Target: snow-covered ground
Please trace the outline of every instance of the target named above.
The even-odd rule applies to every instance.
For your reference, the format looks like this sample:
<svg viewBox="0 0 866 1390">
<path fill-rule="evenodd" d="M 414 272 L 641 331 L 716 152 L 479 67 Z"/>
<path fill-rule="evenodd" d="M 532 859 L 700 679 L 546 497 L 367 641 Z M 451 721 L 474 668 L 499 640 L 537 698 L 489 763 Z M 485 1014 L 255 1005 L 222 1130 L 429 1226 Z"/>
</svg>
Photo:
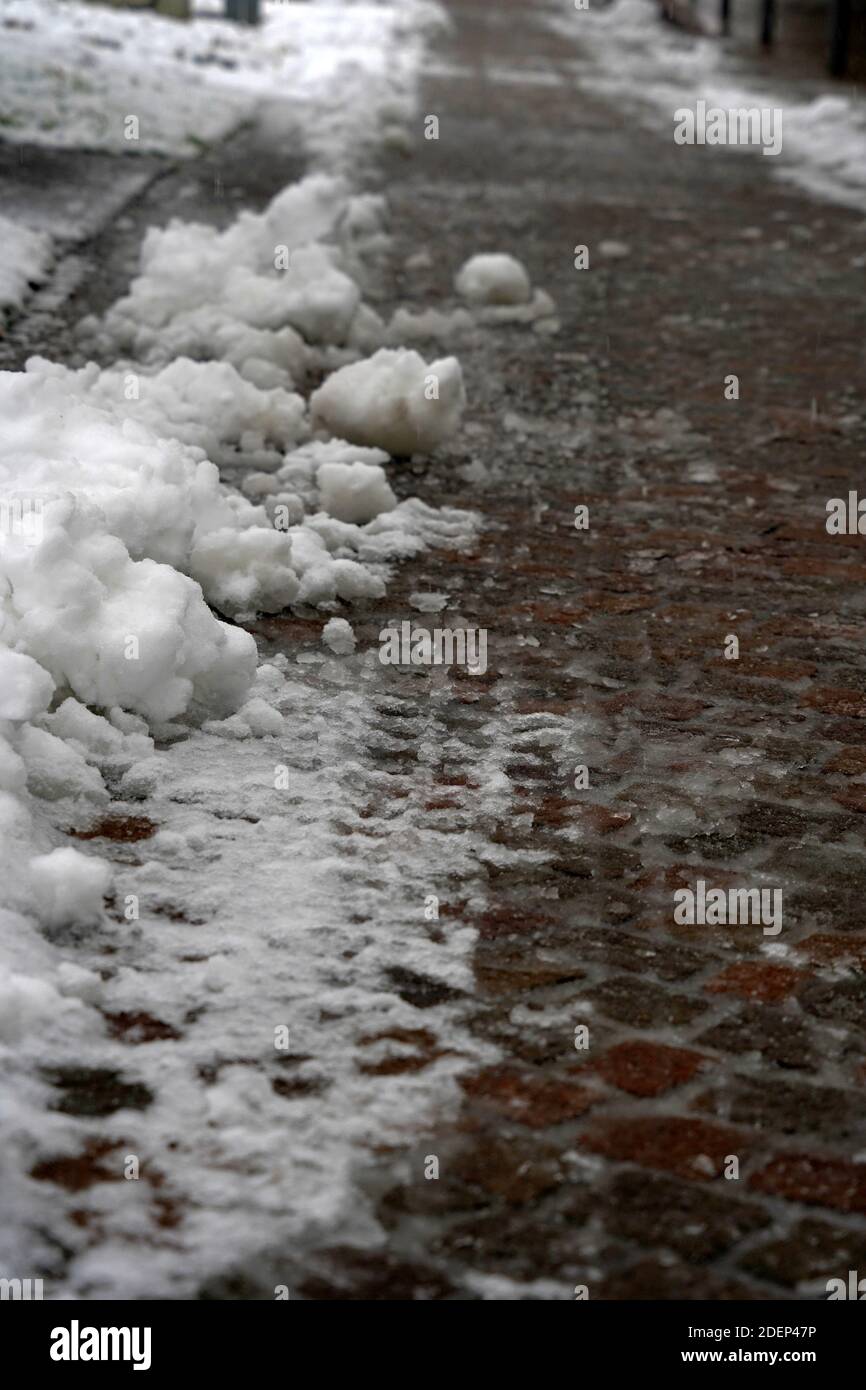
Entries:
<svg viewBox="0 0 866 1390">
<path fill-rule="evenodd" d="M 385 970 L 414 968 L 452 988 L 465 986 L 473 932 L 455 924 L 434 943 L 424 921 L 424 901 L 441 889 L 443 862 L 471 896 L 477 846 L 471 833 L 441 835 L 423 814 L 424 780 L 415 773 L 393 805 L 376 806 L 383 780 L 368 751 L 388 744 L 375 699 L 379 650 L 356 650 L 345 604 L 384 595 L 394 564 L 429 547 L 471 545 L 479 519 L 396 497 L 386 475 L 390 452 L 428 452 L 458 429 L 465 396 L 456 358 L 427 363 L 362 301 L 367 264 L 387 247 L 382 199 L 356 194 L 338 170 L 359 138 L 376 142 L 407 117 L 430 5 L 275 5 L 261 33 L 47 1 L 15 0 L 4 8 L 2 71 L 6 135 L 118 148 L 123 116 L 137 111 L 144 145 L 187 152 L 275 97 L 300 105 L 318 171 L 222 231 L 177 221 L 148 235 L 129 294 L 80 332 L 112 366 L 75 370 L 35 357 L 24 372 L 0 374 L 0 882 L 0 1057 L 4 1071 L 0 1271 L 47 1271 L 49 1297 L 184 1297 L 257 1257 L 260 1278 L 290 1284 L 309 1242 L 378 1240 L 358 1173 L 370 1148 L 410 1137 L 457 1098 L 453 1075 L 479 1053 L 442 1004 L 412 1033 L 415 1009 L 381 986 Z M 297 602 L 321 607 L 322 645 L 262 662 L 243 620 Z M 0 290 L 8 305 L 48 270 L 48 238 L 9 224 Z M 494 765 L 476 771 L 494 806 L 503 780 Z M 159 82 L 132 102 L 145 57 Z M 403 850 L 399 867 L 386 848 L 395 832 Z M 309 373 L 326 384 L 307 401 Z M 420 1039 L 431 1054 L 410 1066 Z M 216 61 L 229 46 L 236 68 Z"/>
<path fill-rule="evenodd" d="M 565 0 L 546 0 L 548 22 L 558 34 L 575 42 L 575 56 L 569 63 L 577 87 L 600 94 L 654 130 L 674 132 L 674 112 L 704 99 L 708 108 L 735 109 L 758 107 L 783 111 L 783 142 L 780 156 L 763 159 L 768 175 L 792 183 L 819 197 L 866 211 L 866 93 L 850 85 L 837 93 L 816 92 L 816 84 L 785 82 L 773 75 L 761 76 L 717 38 L 699 38 L 660 23 L 657 5 L 650 0 L 616 0 L 608 6 L 577 11 Z M 708 150 L 683 146 L 682 159 L 706 157 Z M 714 157 L 725 158 L 724 145 L 709 152 Z"/>
<path fill-rule="evenodd" d="M 425 36 L 444 20 L 440 9 L 428 0 L 401 0 L 401 4 L 345 3 L 341 0 L 264 0 L 262 25 L 253 28 L 210 17 L 178 22 L 147 11 L 133 11 L 75 0 L 4 0 L 0 7 L 0 136 L 5 141 L 131 156 L 147 153 L 191 157 L 253 117 L 268 124 L 272 140 L 301 137 L 319 169 L 352 170 L 359 146 L 386 138 L 405 139 L 405 120 L 414 108 L 415 85 Z M 3 206 L 0 312 L 20 306 L 51 260 L 50 238 L 66 242 L 95 231 L 91 188 L 88 205 L 58 207 L 56 218 L 42 206 Z M 118 171 L 115 181 L 98 190 L 107 217 L 114 209 L 113 187 L 135 180 L 135 167 Z"/>
<path fill-rule="evenodd" d="M 73 148 L 193 155 L 272 100 L 300 112 L 321 159 L 346 160 L 350 133 L 399 120 L 410 111 L 424 32 L 441 20 L 441 11 L 427 0 L 401 0 L 401 4 L 344 3 L 340 0 L 264 0 L 262 25 L 253 28 L 210 17 L 178 22 L 153 14 L 67 0 L 5 0 L 0 10 L 0 131 L 6 139 Z"/>
</svg>

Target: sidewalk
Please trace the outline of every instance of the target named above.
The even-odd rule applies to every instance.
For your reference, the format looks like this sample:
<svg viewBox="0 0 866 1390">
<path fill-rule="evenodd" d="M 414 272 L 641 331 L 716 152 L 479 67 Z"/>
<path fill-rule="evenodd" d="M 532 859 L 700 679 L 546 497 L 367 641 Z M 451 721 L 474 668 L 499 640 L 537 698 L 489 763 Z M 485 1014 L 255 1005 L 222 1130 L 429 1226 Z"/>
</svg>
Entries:
<svg viewBox="0 0 866 1390">
<path fill-rule="evenodd" d="M 119 884 L 109 923 L 50 943 L 99 986 L 85 1024 L 27 1041 L 41 1077 L 16 1094 L 21 1134 L 50 1090 L 41 1151 L 16 1179 L 8 1239 L 65 1298 L 221 1298 L 382 1299 L 699 1299 L 826 1298 L 826 1281 L 866 1267 L 866 858 L 866 608 L 859 536 L 828 535 L 825 503 L 861 486 L 864 431 L 863 207 L 820 202 L 782 180 L 760 152 L 676 146 L 669 117 L 619 97 L 570 4 L 447 0 L 454 28 L 432 42 L 410 150 L 393 131 L 361 187 L 388 195 L 392 241 L 362 286 L 376 312 L 455 308 L 454 273 L 475 252 L 510 251 L 556 302 L 556 318 L 462 330 L 451 316 L 412 341 L 427 361 L 458 354 L 469 400 L 461 433 L 437 453 L 387 465 L 397 497 L 481 513 L 481 534 L 452 512 L 418 513 L 434 548 L 387 559 L 387 592 L 231 621 L 257 638 L 263 685 L 284 721 L 245 729 L 235 716 L 157 745 L 158 777 L 125 778 L 85 849 L 111 861 Z M 77 318 L 124 295 L 144 229 L 178 215 L 223 226 L 305 172 L 306 149 L 287 145 L 272 159 L 255 129 L 158 180 L 86 249 L 100 273 L 58 312 L 14 320 L 1 363 L 19 370 L 33 349 L 78 365 Z M 382 628 L 408 620 L 488 631 L 488 671 L 386 666 L 376 659 Z M 783 925 L 675 925 L 675 892 L 708 887 L 782 890 Z M 324 651 L 322 625 L 333 610 L 351 619 L 357 654 Z M 305 396 L 340 357 L 324 338 Z M 141 895 L 142 919 L 127 931 L 121 905 L 129 888 Z M 125 1154 L 141 1155 L 143 1182 L 120 1182 Z M 291 1027 L 291 1049 L 275 1055 L 274 1026 Z M 224 475 L 236 483 L 251 471 L 240 457 Z M 421 138 L 427 116 L 439 117 L 439 140 Z M 289 773 L 289 795 L 275 790 L 275 764 Z M 739 399 L 724 399 L 728 375 L 739 376 Z M 376 568 L 376 533 L 359 557 Z"/>
<path fill-rule="evenodd" d="M 455 30 L 425 86 L 423 112 L 439 114 L 442 133 L 407 170 L 395 161 L 385 174 L 404 256 L 429 251 L 433 266 L 397 277 L 393 299 L 446 296 L 456 248 L 511 249 L 556 300 L 563 328 L 553 340 L 506 328 L 460 353 L 474 410 L 465 453 L 488 524 L 478 555 L 423 568 L 431 588 L 463 579 L 471 621 L 489 629 L 492 667 L 482 693 L 461 693 L 447 721 L 472 728 L 479 762 L 442 765 L 442 800 L 429 813 L 488 833 L 486 907 L 446 909 L 478 930 L 471 1029 L 501 1049 L 501 1061 L 462 1078 L 462 1113 L 419 1143 L 407 1178 L 384 1191 L 379 1213 L 390 1231 L 388 1259 L 353 1267 L 337 1252 L 307 1288 L 312 1297 L 567 1297 L 578 1283 L 594 1298 L 826 1297 L 826 1279 L 866 1262 L 864 854 L 866 682 L 863 580 L 857 537 L 828 537 L 824 503 L 861 483 L 864 431 L 862 216 L 785 192 L 751 152 L 695 150 L 652 136 L 573 84 L 572 48 L 545 28 L 543 6 L 454 4 Z M 784 891 L 784 929 L 774 937 L 753 926 L 674 928 L 673 892 L 702 878 L 712 885 L 774 884 Z M 492 719 L 510 735 L 511 808 L 494 824 L 478 816 L 477 787 Z M 431 466 L 419 484 L 432 502 L 463 500 L 452 470 Z M 440 1156 L 440 1182 L 420 1182 L 424 1154 Z M 590 272 L 572 270 L 574 244 L 593 247 Z M 739 374 L 740 400 L 724 400 L 723 379 Z M 573 768 L 589 765 L 589 790 L 573 790 Z M 604 239 L 628 247 L 619 259 L 597 254 Z M 575 1052 L 573 1032 L 588 1024 L 590 1051 Z M 574 530 L 576 505 L 590 507 L 590 530 Z M 722 658 L 729 633 L 739 636 L 739 661 Z M 739 1157 L 739 1180 L 723 1177 L 728 1154 Z"/>
</svg>

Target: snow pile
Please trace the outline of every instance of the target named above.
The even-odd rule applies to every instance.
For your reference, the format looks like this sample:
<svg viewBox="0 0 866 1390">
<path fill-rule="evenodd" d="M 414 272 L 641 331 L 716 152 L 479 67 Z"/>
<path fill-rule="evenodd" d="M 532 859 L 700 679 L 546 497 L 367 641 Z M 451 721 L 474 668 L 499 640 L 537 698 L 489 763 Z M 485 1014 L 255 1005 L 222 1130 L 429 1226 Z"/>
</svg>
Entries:
<svg viewBox="0 0 866 1390">
<path fill-rule="evenodd" d="M 399 4 L 345 4 L 338 0 L 317 0 L 316 5 L 294 0 L 265 0 L 261 26 L 247 27 L 210 16 L 181 24 L 158 15 L 57 0 L 4 0 L 0 57 L 0 121 L 5 139 L 120 152 L 152 151 L 194 155 L 270 102 L 282 132 L 300 127 L 318 160 L 351 166 L 354 147 L 399 127 L 411 109 L 424 35 L 443 22 L 440 8 L 423 0 L 399 0 Z"/>
<path fill-rule="evenodd" d="M 309 434 L 302 397 L 279 387 L 260 390 L 226 362 L 197 362 L 181 356 L 162 369 L 143 373 L 133 364 L 100 371 L 93 363 L 75 373 L 53 366 L 43 359 L 32 359 L 26 370 L 52 374 L 66 382 L 70 390 L 119 417 L 140 422 L 157 435 L 198 447 L 216 465 L 232 464 L 242 454 L 246 466 L 278 466 L 285 451 L 302 441 Z"/>
<path fill-rule="evenodd" d="M 441 1028 L 444 1042 L 423 1068 L 393 1075 L 370 1067 L 388 1051 L 387 1029 L 412 1030 L 417 1010 L 382 986 L 389 970 L 410 965 L 457 990 L 468 984 L 473 930 L 459 928 L 434 941 L 422 920 L 411 926 L 432 883 L 438 893 L 443 835 L 414 797 L 379 815 L 383 772 L 369 752 L 382 738 L 375 652 L 333 661 L 315 644 L 317 667 L 282 655 L 257 667 L 256 643 L 243 629 L 217 616 L 383 595 L 394 562 L 437 544 L 457 549 L 472 539 L 477 520 L 466 512 L 395 499 L 383 447 L 314 437 L 301 398 L 290 389 L 384 341 L 382 322 L 360 300 L 365 260 L 383 246 L 381 199 L 349 198 L 339 181 L 314 177 L 223 232 L 176 223 L 145 243 L 141 274 L 104 323 L 88 326 L 113 365 L 75 371 L 32 358 L 24 373 L 0 373 L 0 1043 L 16 1045 L 3 1111 L 3 1219 L 0 1219 L 0 1269 L 52 1271 L 49 1296 L 191 1296 L 244 1260 L 268 1282 L 260 1255 L 277 1246 L 291 1282 L 307 1247 L 338 1229 L 342 1241 L 368 1245 L 379 1234 L 356 1169 L 375 1145 L 405 1137 L 408 1121 L 447 1114 L 456 1072 L 486 1051 L 468 1036 L 457 1040 L 451 1003 L 424 1011 L 424 1026 Z M 57 110 L 60 125 L 42 138 L 116 147 L 119 115 L 139 95 L 142 147 L 214 131 L 241 109 L 227 91 L 235 80 L 245 104 L 270 71 L 302 116 L 332 108 L 313 145 L 337 161 L 352 157 L 346 122 L 360 136 L 397 134 L 422 5 L 279 5 L 280 44 L 265 58 L 254 32 L 57 3 L 9 0 L 0 56 L 0 116 L 12 110 L 17 134 L 29 131 L 23 74 L 29 63 L 37 107 Z M 453 357 L 428 368 L 414 352 L 355 363 L 367 386 L 353 406 L 357 430 L 377 444 L 431 447 L 458 422 L 464 393 Z M 38 1179 L 38 1162 L 100 1150 L 85 1192 Z M 82 1118 L 74 1102 L 75 1077 L 118 1077 L 120 1100 Z M 448 864 L 464 898 L 475 875 L 479 844 L 470 830 L 448 835 Z M 346 618 L 332 617 L 323 627 L 327 652 L 348 656 L 356 647 Z M 77 64 L 82 91 L 63 81 L 55 103 L 47 53 Z M 141 1153 L 144 1182 L 106 1181 L 121 1174 L 119 1154 Z M 60 1102 L 48 1078 L 66 1058 L 74 1094 Z M 409 849 L 398 877 L 383 848 L 395 832 Z M 345 923 L 345 900 L 369 911 L 360 951 L 357 922 Z M 275 1052 L 274 1025 L 291 1022 L 291 1055 Z M 325 383 L 332 405 L 346 413 L 345 385 Z M 132 66 L 148 65 L 148 87 L 131 83 Z M 212 101 L 203 101 L 201 82 L 225 84 Z"/>
<path fill-rule="evenodd" d="M 556 5 L 545 16 L 551 28 L 580 45 L 578 60 L 571 65 L 580 86 L 636 111 L 650 106 L 652 113 L 645 121 L 652 129 L 673 132 L 675 110 L 693 108 L 699 99 L 724 110 L 751 108 L 782 109 L 783 139 L 780 157 L 760 161 L 770 175 L 796 184 L 813 194 L 866 211 L 866 99 L 861 92 L 815 97 L 811 82 L 805 87 L 793 82 L 768 88 L 761 77 L 746 78 L 742 63 L 717 40 L 687 36 L 660 23 L 656 9 L 641 0 L 615 0 L 611 5 L 582 12 L 576 25 L 574 16 L 565 19 Z M 701 151 L 684 149 L 682 154 L 700 156 Z M 750 147 L 734 146 L 739 154 Z"/>
<path fill-rule="evenodd" d="M 142 244 L 140 269 L 127 294 L 110 309 L 101 323 L 89 316 L 79 326 L 85 345 L 103 354 L 126 353 L 149 365 L 162 365 L 182 356 L 205 359 L 224 359 L 259 386 L 289 385 L 302 380 L 313 358 L 304 344 L 346 344 L 361 306 L 361 291 L 345 267 L 356 264 L 369 240 L 376 244 L 380 231 L 381 201 L 351 198 L 342 179 L 316 173 L 280 192 L 260 215 L 244 211 L 226 230 L 173 220 L 166 229 L 150 228 Z M 359 235 L 357 203 L 364 217 Z"/>
<path fill-rule="evenodd" d="M 458 293 L 473 303 L 493 305 L 513 305 L 525 303 L 531 298 L 531 282 L 525 267 L 513 257 L 507 254 L 477 254 L 466 262 L 455 277 L 455 287 Z"/>
<path fill-rule="evenodd" d="M 145 622 L 148 585 L 153 585 L 177 620 L 206 627 L 209 613 L 184 574 L 200 577 L 212 603 L 225 610 L 255 606 L 274 611 L 292 599 L 295 589 L 288 538 L 276 535 L 263 511 L 221 487 L 218 470 L 198 449 L 158 436 L 146 426 L 126 418 L 123 398 L 109 405 L 90 405 L 89 390 L 99 373 L 88 367 L 82 376 L 37 358 L 29 361 L 25 374 L 0 373 L 0 403 L 7 451 L 0 463 L 0 489 L 5 497 L 24 492 L 48 534 L 41 545 L 9 547 L 0 565 L 14 565 L 18 583 L 34 586 L 30 595 L 38 613 L 45 601 L 56 607 L 65 602 L 63 589 L 42 593 L 51 578 L 69 585 L 66 598 L 71 616 L 79 591 L 86 603 L 79 617 L 91 616 L 97 632 L 115 604 L 120 620 L 126 605 L 141 605 L 140 622 Z M 225 537 L 227 531 L 239 537 L 234 555 L 229 553 L 220 576 L 212 575 L 213 536 Z M 119 643 L 102 657 L 126 686 L 131 668 Z M 81 585 L 96 575 L 107 588 L 97 590 Z"/>
<path fill-rule="evenodd" d="M 397 457 L 430 452 L 458 429 L 466 398 L 458 359 L 450 357 L 426 364 L 416 351 L 381 349 L 367 360 L 351 364 L 333 373 L 311 398 L 312 422 L 353 443 L 378 447 Z"/>
<path fill-rule="evenodd" d="M 52 242 L 48 233 L 31 230 L 0 215 L 0 322 L 2 322 L 4 310 L 19 308 L 32 288 L 46 279 L 53 257 Z"/>
</svg>

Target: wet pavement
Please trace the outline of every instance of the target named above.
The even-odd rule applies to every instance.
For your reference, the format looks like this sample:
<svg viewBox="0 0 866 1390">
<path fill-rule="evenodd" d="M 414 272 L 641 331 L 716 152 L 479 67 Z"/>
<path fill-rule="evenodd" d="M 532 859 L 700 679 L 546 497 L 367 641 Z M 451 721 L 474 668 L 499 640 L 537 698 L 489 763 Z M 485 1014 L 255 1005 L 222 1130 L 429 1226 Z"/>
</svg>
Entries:
<svg viewBox="0 0 866 1390">
<path fill-rule="evenodd" d="M 350 613 L 361 648 L 374 648 L 386 622 L 420 618 L 408 596 L 429 589 L 451 596 L 431 625 L 486 627 L 489 668 L 485 675 L 372 667 L 355 767 L 330 766 L 334 837 L 351 857 L 364 836 L 397 872 L 384 886 L 346 880 L 344 930 L 364 931 L 388 902 L 396 933 L 376 985 L 401 1005 L 400 1024 L 356 1042 L 366 1105 L 462 1048 L 463 1064 L 418 1132 L 408 1111 L 402 1136 L 358 1143 L 358 1181 L 380 1224 L 381 1238 L 350 1247 L 337 1223 L 292 1268 L 292 1296 L 315 1299 L 552 1298 L 654 1299 L 824 1297 L 826 1282 L 866 1263 L 866 858 L 866 606 L 860 537 L 826 534 L 825 502 L 859 486 L 864 440 L 862 217 L 791 194 L 768 180 L 764 160 L 732 151 L 684 151 L 575 87 L 568 47 L 543 27 L 543 6 L 448 2 L 455 27 L 434 52 L 419 115 L 437 114 L 441 135 L 365 170 L 365 182 L 388 193 L 394 238 L 391 260 L 367 295 L 376 308 L 454 306 L 452 275 L 474 251 L 513 252 L 557 302 L 558 334 L 502 324 L 455 343 L 421 344 L 429 356 L 458 351 L 468 387 L 467 429 L 443 456 L 394 469 L 397 493 L 482 511 L 486 527 L 471 551 L 437 549 L 398 568 L 385 599 Z M 178 209 L 170 179 L 198 182 L 183 216 L 199 216 L 214 184 L 236 191 L 215 217 L 260 203 L 302 169 L 302 150 L 273 165 L 241 143 L 159 180 L 87 254 L 106 271 L 64 310 L 69 322 L 120 294 L 144 225 Z M 759 925 L 676 926 L 673 893 L 702 879 L 710 886 L 781 889 L 783 930 L 766 936 Z M 302 611 L 256 624 L 264 653 L 320 651 L 319 620 Z M 266 1297 L 274 1253 L 200 1289 L 204 1297 Z M 435 959 L 466 926 L 476 933 L 466 982 L 446 984 Z M 407 939 L 426 941 L 430 971 L 401 963 L 400 913 Z M 40 324 L 22 320 L 6 339 L 6 352 L 33 351 Z M 363 1050 L 373 1037 L 397 1044 L 382 1061 Z M 53 357 L 76 349 L 45 322 Z M 182 1241 L 184 1210 L 174 1204 L 169 1237 Z M 590 269 L 574 269 L 575 245 L 590 247 Z M 724 399 L 727 374 L 739 376 L 739 400 Z M 619 258 L 599 253 L 605 239 L 627 248 Z M 427 895 L 439 898 L 438 918 L 424 918 Z M 575 528 L 576 507 L 588 507 L 588 529 Z"/>
<path fill-rule="evenodd" d="M 428 251 L 432 267 L 396 277 L 392 299 L 425 304 L 449 297 L 451 274 L 470 251 L 510 250 L 555 298 L 563 327 L 553 339 L 513 326 L 461 347 L 473 433 L 464 454 L 412 481 L 429 500 L 477 500 L 488 524 L 477 554 L 423 562 L 423 578 L 433 589 L 464 581 L 461 612 L 488 630 L 491 668 L 483 682 L 455 684 L 454 718 L 505 731 L 512 805 L 489 832 L 484 910 L 466 914 L 458 898 L 446 910 L 478 931 L 469 1027 L 502 1050 L 500 1062 L 462 1078 L 462 1112 L 423 1139 L 381 1201 L 389 1258 L 359 1266 L 335 1250 L 315 1281 L 312 1297 L 494 1296 L 503 1275 L 532 1297 L 583 1284 L 594 1299 L 826 1296 L 826 1280 L 866 1260 L 863 1084 L 866 1077 L 863 824 L 866 759 L 863 568 L 858 538 L 826 534 L 825 501 L 858 486 L 864 439 L 862 218 L 783 193 L 749 155 L 694 161 L 573 88 L 561 60 L 570 56 L 527 6 L 455 4 L 453 35 L 424 91 L 422 111 L 439 115 L 441 138 L 385 173 L 401 258 Z M 673 892 L 703 878 L 709 886 L 772 886 L 783 891 L 783 931 L 766 937 L 758 925 L 675 927 Z M 478 824 L 472 763 L 441 773 L 455 823 Z M 419 582 L 409 566 L 389 594 L 389 610 Z M 594 251 L 603 238 L 624 242 L 629 254 L 609 261 Z M 456 484 L 455 471 L 482 463 L 487 483 Z M 440 1156 L 439 1182 L 423 1181 L 423 1157 Z M 573 270 L 575 244 L 590 246 L 591 269 Z M 726 374 L 739 375 L 740 400 L 724 399 Z M 578 505 L 589 507 L 589 530 L 574 529 Z M 739 637 L 739 660 L 723 657 L 729 635 Z M 589 788 L 574 788 L 576 766 L 588 766 Z"/>
</svg>

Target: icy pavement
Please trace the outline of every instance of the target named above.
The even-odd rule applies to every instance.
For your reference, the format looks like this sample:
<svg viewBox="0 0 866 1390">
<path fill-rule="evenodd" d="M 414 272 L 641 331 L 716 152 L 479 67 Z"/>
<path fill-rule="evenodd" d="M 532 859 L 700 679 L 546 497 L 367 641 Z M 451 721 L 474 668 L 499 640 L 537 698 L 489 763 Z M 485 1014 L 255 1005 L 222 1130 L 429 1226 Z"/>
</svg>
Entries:
<svg viewBox="0 0 866 1390">
<path fill-rule="evenodd" d="M 10 795 L 29 799 L 44 851 L 69 845 L 112 870 L 104 915 L 100 871 L 42 853 L 33 873 L 43 931 L 22 903 L 3 920 L 2 944 L 15 969 L 4 985 L 4 1271 L 44 1275 L 48 1297 L 410 1298 L 507 1299 L 824 1297 L 827 1281 L 866 1261 L 863 986 L 864 636 L 857 538 L 827 534 L 825 502 L 857 486 L 863 439 L 862 219 L 778 184 L 760 156 L 682 149 L 586 76 L 583 14 L 560 8 L 453 3 L 416 110 L 358 166 L 360 188 L 389 194 L 388 241 L 369 200 L 307 232 L 324 248 L 304 261 L 309 300 L 272 285 L 274 229 L 270 200 L 284 182 L 248 134 L 150 189 L 99 242 L 105 272 L 38 325 L 14 324 L 5 352 L 61 357 L 7 386 L 20 449 L 96 489 L 108 527 L 136 565 L 171 562 L 170 595 L 194 572 L 229 622 L 171 639 L 168 603 L 153 609 L 154 632 L 181 664 L 203 643 L 212 657 L 172 714 L 130 679 L 124 711 L 93 718 L 73 701 L 40 715 L 52 691 L 31 667 L 9 666 Z M 383 431 L 378 382 L 405 426 L 424 374 L 401 347 L 431 367 L 457 353 L 468 404 L 459 430 L 428 458 L 380 460 L 363 430 Z M 674 896 L 697 883 L 782 890 L 784 926 L 676 924 Z M 382 633 L 407 623 L 486 632 L 485 670 L 382 664 Z M 60 601 L 20 637 L 46 660 L 59 687 L 113 673 L 69 639 Z M 309 440 L 307 403 L 328 377 L 337 398 L 320 416 L 359 437 L 351 446 Z M 251 633 L 261 663 L 235 714 L 216 708 L 226 679 L 250 674 Z M 165 223 L 175 214 L 188 271 L 167 289 Z M 27 839 L 10 842 L 9 892 L 26 897 Z M 280 505 L 289 511 L 291 550 L 261 540 Z M 517 255 L 534 286 L 501 262 L 460 269 L 479 253 Z M 277 591 L 290 574 L 308 586 L 284 610 Z M 124 451 L 136 449 L 156 493 L 150 500 Z M 195 448 L 218 455 L 225 494 L 217 484 Z M 206 608 L 190 599 L 181 620 L 205 622 Z M 740 399 L 724 399 L 728 373 L 739 374 Z M 74 580 L 90 592 L 85 548 Z"/>
</svg>

